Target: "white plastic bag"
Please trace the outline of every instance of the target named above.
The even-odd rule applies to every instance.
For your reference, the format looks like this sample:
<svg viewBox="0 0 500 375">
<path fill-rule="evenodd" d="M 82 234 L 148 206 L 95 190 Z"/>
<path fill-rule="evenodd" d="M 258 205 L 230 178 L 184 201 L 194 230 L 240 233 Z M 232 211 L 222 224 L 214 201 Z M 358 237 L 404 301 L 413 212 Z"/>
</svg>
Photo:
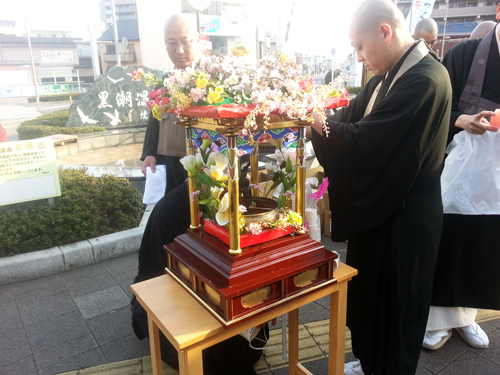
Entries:
<svg viewBox="0 0 500 375">
<path fill-rule="evenodd" d="M 476 135 L 463 131 L 456 135 L 447 150 L 448 154 L 441 177 L 443 207 L 444 213 L 470 215 L 483 215 L 500 214 L 500 132 L 487 132 L 481 135 Z"/>
</svg>

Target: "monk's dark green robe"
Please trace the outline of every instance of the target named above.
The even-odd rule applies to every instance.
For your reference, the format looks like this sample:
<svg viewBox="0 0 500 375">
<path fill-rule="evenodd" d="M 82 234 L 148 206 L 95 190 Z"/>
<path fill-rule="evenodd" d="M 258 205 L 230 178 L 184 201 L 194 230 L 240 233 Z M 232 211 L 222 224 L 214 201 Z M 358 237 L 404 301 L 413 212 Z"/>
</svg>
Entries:
<svg viewBox="0 0 500 375">
<path fill-rule="evenodd" d="M 440 180 L 451 108 L 451 89 L 448 74 L 442 65 L 427 55 L 395 81 L 391 89 L 387 91 L 397 71 L 407 56 L 408 51 L 386 77 L 370 114 L 364 116 L 365 109 L 375 88 L 384 76 L 375 76 L 349 105 L 327 119 L 328 137 L 313 131 L 313 144 L 318 158 L 330 182 L 329 191 L 332 216 L 332 241 L 348 241 L 347 263 L 360 271 L 349 284 L 347 324 L 352 334 L 353 353 L 360 361 L 365 374 L 414 375 L 416 370 L 426 325 L 431 298 L 433 274 L 438 248 L 442 222 L 442 210 Z"/>
</svg>

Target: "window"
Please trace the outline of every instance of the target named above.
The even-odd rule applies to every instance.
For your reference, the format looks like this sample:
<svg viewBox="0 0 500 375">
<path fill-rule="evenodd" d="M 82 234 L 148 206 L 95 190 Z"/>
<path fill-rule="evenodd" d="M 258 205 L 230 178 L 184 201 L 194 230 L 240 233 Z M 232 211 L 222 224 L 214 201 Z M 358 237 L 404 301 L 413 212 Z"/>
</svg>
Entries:
<svg viewBox="0 0 500 375">
<path fill-rule="evenodd" d="M 106 45 L 106 53 L 111 55 L 112 53 L 112 55 L 116 54 L 116 52 L 115 45 Z"/>
<path fill-rule="evenodd" d="M 468 2 L 467 5 L 467 7 L 477 7 L 477 2 Z"/>
</svg>

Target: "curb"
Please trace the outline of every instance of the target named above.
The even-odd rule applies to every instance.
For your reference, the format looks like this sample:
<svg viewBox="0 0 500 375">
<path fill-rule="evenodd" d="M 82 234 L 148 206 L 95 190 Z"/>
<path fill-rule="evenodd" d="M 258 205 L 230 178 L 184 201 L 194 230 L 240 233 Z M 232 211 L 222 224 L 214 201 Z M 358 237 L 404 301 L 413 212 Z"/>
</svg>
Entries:
<svg viewBox="0 0 500 375">
<path fill-rule="evenodd" d="M 138 252 L 146 223 L 154 206 L 148 204 L 146 208 L 139 226 L 131 229 L 102 236 L 74 243 L 28 253 L 15 255 L 7 258 L 0 258 L 0 285 L 5 285 L 13 283 L 27 281 L 43 277 L 52 276 L 60 273 L 136 252 Z"/>
</svg>

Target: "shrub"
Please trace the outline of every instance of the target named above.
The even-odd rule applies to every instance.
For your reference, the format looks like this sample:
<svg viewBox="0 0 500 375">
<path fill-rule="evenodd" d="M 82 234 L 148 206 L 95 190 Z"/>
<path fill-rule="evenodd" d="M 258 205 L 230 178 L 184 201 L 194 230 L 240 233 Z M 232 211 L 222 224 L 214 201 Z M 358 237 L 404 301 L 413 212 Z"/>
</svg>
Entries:
<svg viewBox="0 0 500 375">
<path fill-rule="evenodd" d="M 78 169 L 59 169 L 59 174 L 61 189 L 61 196 L 54 198 L 54 206 L 50 207 L 46 199 L 3 206 L 0 206 L 0 256 L 7 256 L 34 251 L 67 244 L 116 232 L 136 227 L 139 225 L 143 212 L 142 196 L 138 190 L 127 180 L 108 175 L 97 178 L 86 174 L 87 168 Z"/>
<path fill-rule="evenodd" d="M 19 125 L 44 125 L 64 127 L 66 122 L 69 117 L 69 110 L 61 110 L 63 111 L 58 111 L 51 113 L 42 115 L 36 118 L 24 121 Z M 43 122 L 46 121 L 46 123 Z"/>
<path fill-rule="evenodd" d="M 42 102 L 61 101 L 65 101 L 70 100 L 70 95 L 73 101 L 74 100 L 79 97 L 82 93 L 76 92 L 72 92 L 74 93 L 53 94 L 47 95 L 40 95 L 39 97 L 39 101 Z M 32 103 L 36 101 L 36 97 L 28 97 L 28 102 Z"/>
<path fill-rule="evenodd" d="M 26 140 L 38 138 L 47 136 L 55 134 L 67 134 L 71 135 L 88 133 L 106 131 L 104 127 L 95 126 L 75 127 L 69 128 L 65 127 L 51 126 L 29 125 L 20 125 L 17 129 L 19 140 Z"/>
<path fill-rule="evenodd" d="M 349 94 L 354 94 L 356 95 L 361 91 L 362 87 L 346 87 L 346 91 L 347 90 Z"/>
</svg>

